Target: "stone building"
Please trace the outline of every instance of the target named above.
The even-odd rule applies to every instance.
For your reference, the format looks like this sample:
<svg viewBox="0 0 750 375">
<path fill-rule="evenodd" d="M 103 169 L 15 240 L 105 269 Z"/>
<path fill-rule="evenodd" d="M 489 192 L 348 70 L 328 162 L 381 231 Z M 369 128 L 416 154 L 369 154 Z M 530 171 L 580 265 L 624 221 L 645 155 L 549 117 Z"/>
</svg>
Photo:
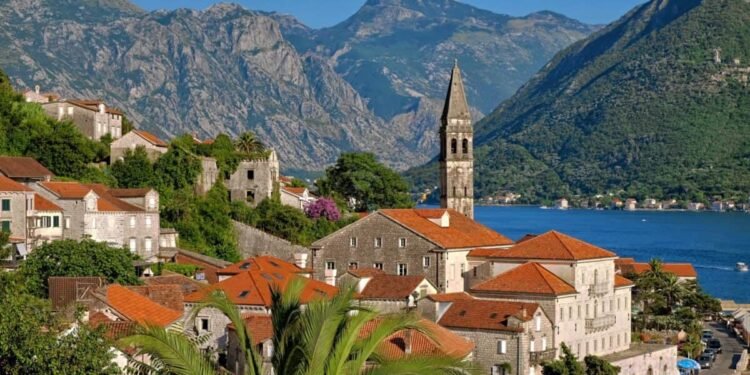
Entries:
<svg viewBox="0 0 750 375">
<path fill-rule="evenodd" d="M 455 292 L 464 291 L 464 275 L 469 269 L 466 257 L 470 250 L 479 247 L 498 249 L 507 248 L 513 244 L 511 240 L 452 209 L 384 209 L 373 213 L 351 224 L 312 244 L 314 277 L 319 280 L 334 280 L 349 269 L 376 268 L 395 275 L 420 275 L 426 278 L 442 292 Z"/>
<path fill-rule="evenodd" d="M 199 195 L 205 195 L 214 185 L 219 177 L 219 169 L 215 158 L 200 156 L 201 168 L 201 172 L 195 185 L 195 193 Z"/>
<path fill-rule="evenodd" d="M 30 157 L 22 157 L 0 156 L 0 174 L 20 183 L 27 184 L 45 181 L 50 181 L 54 174 L 36 160 Z"/>
<path fill-rule="evenodd" d="M 26 102 L 31 103 L 38 103 L 40 104 L 52 102 L 57 100 L 61 97 L 57 94 L 52 92 L 41 92 L 41 89 L 39 85 L 36 85 L 33 90 L 28 89 L 23 91 L 22 94 Z"/>
<path fill-rule="evenodd" d="M 91 139 L 98 140 L 106 134 L 110 134 L 113 140 L 122 137 L 122 119 L 123 113 L 116 109 L 107 107 L 103 101 L 99 100 L 67 100 L 43 103 L 42 106 L 48 116 L 52 117 L 60 121 L 65 120 L 69 120 L 87 137 Z"/>
<path fill-rule="evenodd" d="M 473 208 L 474 202 L 473 193 L 473 130 L 471 116 L 464 89 L 460 70 L 456 62 L 451 73 L 451 77 L 441 118 L 440 137 L 440 175 L 441 207 L 453 209 L 473 219 Z"/>
<path fill-rule="evenodd" d="M 507 250 L 477 249 L 469 253 L 468 257 L 471 267 L 469 282 L 471 294 L 476 298 L 538 303 L 552 322 L 555 329 L 554 340 L 555 348 L 564 341 L 579 358 L 588 355 L 604 355 L 628 349 L 630 344 L 631 324 L 631 289 L 634 283 L 615 273 L 614 261 L 616 254 L 555 231 L 551 231 L 521 242 Z"/>
<path fill-rule="evenodd" d="M 355 285 L 357 294 L 356 299 L 360 305 L 374 309 L 383 313 L 390 313 L 401 312 L 416 308 L 419 300 L 437 293 L 437 288 L 422 275 L 406 275 L 402 276 L 385 274 L 383 271 L 372 268 L 358 270 L 350 270 L 339 278 L 339 285 Z"/>
<path fill-rule="evenodd" d="M 466 299 L 460 299 L 439 303 L 444 305 L 439 310 L 443 312 L 437 317 L 438 324 L 473 342 L 475 346 L 473 358 L 487 374 L 498 375 L 511 375 L 541 374 L 542 362 L 554 359 L 556 354 L 553 338 L 554 332 L 553 325 L 539 304 L 533 303 Z"/>
<path fill-rule="evenodd" d="M 235 171 L 226 182 L 226 186 L 229 191 L 231 201 L 245 201 L 252 205 L 256 205 L 265 199 L 271 197 L 275 187 L 278 185 L 279 175 L 279 162 L 275 151 L 271 150 L 266 159 L 252 160 L 245 160 L 240 163 Z"/>
<path fill-rule="evenodd" d="M 118 139 L 112 142 L 110 146 L 110 161 L 113 163 L 118 160 L 122 160 L 128 150 L 134 151 L 138 147 L 143 147 L 148 157 L 153 162 L 157 160 L 160 156 L 168 151 L 168 144 L 153 134 L 147 131 L 134 129 Z"/>
<path fill-rule="evenodd" d="M 316 201 L 317 198 L 305 187 L 280 186 L 280 197 L 281 203 L 298 209 L 303 210 L 309 204 Z"/>
<path fill-rule="evenodd" d="M 117 189 L 111 190 L 100 184 L 84 184 L 76 182 L 44 182 L 32 185 L 36 192 L 63 209 L 63 237 L 77 240 L 88 238 L 115 246 L 125 247 L 145 259 L 158 255 L 160 230 L 158 193 L 151 189 Z"/>
</svg>

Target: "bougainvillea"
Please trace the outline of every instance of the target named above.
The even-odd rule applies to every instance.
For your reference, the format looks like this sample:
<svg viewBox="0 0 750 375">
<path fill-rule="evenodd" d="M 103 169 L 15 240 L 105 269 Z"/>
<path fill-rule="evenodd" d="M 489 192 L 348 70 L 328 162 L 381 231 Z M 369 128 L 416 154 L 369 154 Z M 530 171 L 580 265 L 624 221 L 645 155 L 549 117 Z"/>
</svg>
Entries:
<svg viewBox="0 0 750 375">
<path fill-rule="evenodd" d="M 313 219 L 324 218 L 330 221 L 337 221 L 340 219 L 341 215 L 336 204 L 332 199 L 328 198 L 320 198 L 315 201 L 308 204 L 305 208 L 305 213 L 308 217 Z"/>
</svg>

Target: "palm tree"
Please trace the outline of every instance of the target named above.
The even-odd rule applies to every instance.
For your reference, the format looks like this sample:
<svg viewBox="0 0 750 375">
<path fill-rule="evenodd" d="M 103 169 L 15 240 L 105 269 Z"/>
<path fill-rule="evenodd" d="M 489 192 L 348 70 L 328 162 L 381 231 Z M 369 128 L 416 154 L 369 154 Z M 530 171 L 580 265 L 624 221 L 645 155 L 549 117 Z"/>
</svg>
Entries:
<svg viewBox="0 0 750 375">
<path fill-rule="evenodd" d="M 259 140 L 253 132 L 248 131 L 241 134 L 235 142 L 235 147 L 238 152 L 248 157 L 253 158 L 263 154 L 265 151 L 265 147 L 263 143 Z"/>
<path fill-rule="evenodd" d="M 670 309 L 670 311 L 674 310 L 674 307 L 682 302 L 682 300 L 686 293 L 686 291 L 684 287 L 677 276 L 668 272 L 664 277 L 661 287 L 658 292 L 662 294 L 666 298 L 667 304 Z"/>
<path fill-rule="evenodd" d="M 330 300 L 320 299 L 309 303 L 303 308 L 299 298 L 304 284 L 301 280 L 292 280 L 283 292 L 272 290 L 273 353 L 271 363 L 276 374 L 293 375 L 369 375 L 392 374 L 417 375 L 421 374 L 442 375 L 474 374 L 479 372 L 471 363 L 447 356 L 410 356 L 400 359 L 391 359 L 381 356 L 376 349 L 389 337 L 400 330 L 411 329 L 429 336 L 432 334 L 419 323 L 419 317 L 410 313 L 382 315 L 372 310 L 356 306 L 353 302 L 354 288 L 345 288 Z M 170 346 L 174 341 L 159 339 L 160 345 L 147 345 L 157 337 L 183 334 L 152 328 L 121 342 L 138 347 L 141 353 L 148 354 L 164 367 L 166 373 L 178 375 L 202 375 L 216 372 L 205 372 L 206 362 L 197 362 L 176 366 L 174 360 L 192 349 L 183 347 L 183 341 L 178 349 Z M 252 344 L 251 333 L 247 331 L 238 309 L 222 293 L 215 293 L 192 311 L 193 318 L 201 309 L 214 308 L 224 313 L 233 324 L 247 364 L 244 370 L 246 375 L 263 375 L 263 364 L 261 356 Z M 196 346 L 192 351 L 199 352 Z M 372 329 L 363 330 L 367 326 Z"/>
</svg>

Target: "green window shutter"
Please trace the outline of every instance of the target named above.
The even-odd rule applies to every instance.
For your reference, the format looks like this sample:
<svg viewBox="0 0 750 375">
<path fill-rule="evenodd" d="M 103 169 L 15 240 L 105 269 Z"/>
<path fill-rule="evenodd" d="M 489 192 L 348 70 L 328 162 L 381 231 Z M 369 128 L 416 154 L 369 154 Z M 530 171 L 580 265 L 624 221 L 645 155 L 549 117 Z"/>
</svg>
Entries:
<svg viewBox="0 0 750 375">
<path fill-rule="evenodd" d="M 11 210 L 10 205 L 11 207 L 11 203 L 10 199 L 3 199 L 2 202 L 2 211 L 9 211 Z"/>
<path fill-rule="evenodd" d="M 60 220 L 59 216 L 53 216 L 53 226 L 54 228 L 58 228 L 60 225 Z"/>
<path fill-rule="evenodd" d="M 10 228 L 11 222 L 9 221 L 2 221 L 2 226 L 1 228 L 3 232 L 10 232 Z"/>
</svg>

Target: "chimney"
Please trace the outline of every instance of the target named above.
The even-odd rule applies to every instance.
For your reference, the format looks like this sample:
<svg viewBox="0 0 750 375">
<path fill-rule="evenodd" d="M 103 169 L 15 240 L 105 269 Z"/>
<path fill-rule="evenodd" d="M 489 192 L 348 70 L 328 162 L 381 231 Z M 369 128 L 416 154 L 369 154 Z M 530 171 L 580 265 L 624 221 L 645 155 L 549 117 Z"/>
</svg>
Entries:
<svg viewBox="0 0 750 375">
<path fill-rule="evenodd" d="M 103 114 L 105 113 L 105 104 L 101 103 L 99 105 L 99 112 Z"/>
<path fill-rule="evenodd" d="M 527 310 L 525 305 L 523 305 L 521 311 L 521 317 L 524 319 L 528 318 L 527 317 Z"/>
<path fill-rule="evenodd" d="M 404 334 L 405 354 L 411 354 L 412 352 L 412 331 L 411 329 L 407 329 Z"/>
<path fill-rule="evenodd" d="M 40 87 L 39 85 L 35 85 L 35 92 L 36 94 L 40 94 Z"/>
<path fill-rule="evenodd" d="M 325 282 L 330 285 L 332 286 L 336 286 L 336 282 L 337 270 L 335 269 L 326 269 L 324 274 L 325 276 Z"/>
<path fill-rule="evenodd" d="M 438 218 L 430 218 L 429 220 L 442 228 L 446 228 L 450 227 L 450 215 L 448 211 L 449 210 L 445 210 L 443 214 Z"/>
<path fill-rule="evenodd" d="M 294 256 L 294 262 L 298 267 L 302 269 L 306 269 L 307 268 L 308 254 L 304 253 L 295 253 Z"/>
</svg>

